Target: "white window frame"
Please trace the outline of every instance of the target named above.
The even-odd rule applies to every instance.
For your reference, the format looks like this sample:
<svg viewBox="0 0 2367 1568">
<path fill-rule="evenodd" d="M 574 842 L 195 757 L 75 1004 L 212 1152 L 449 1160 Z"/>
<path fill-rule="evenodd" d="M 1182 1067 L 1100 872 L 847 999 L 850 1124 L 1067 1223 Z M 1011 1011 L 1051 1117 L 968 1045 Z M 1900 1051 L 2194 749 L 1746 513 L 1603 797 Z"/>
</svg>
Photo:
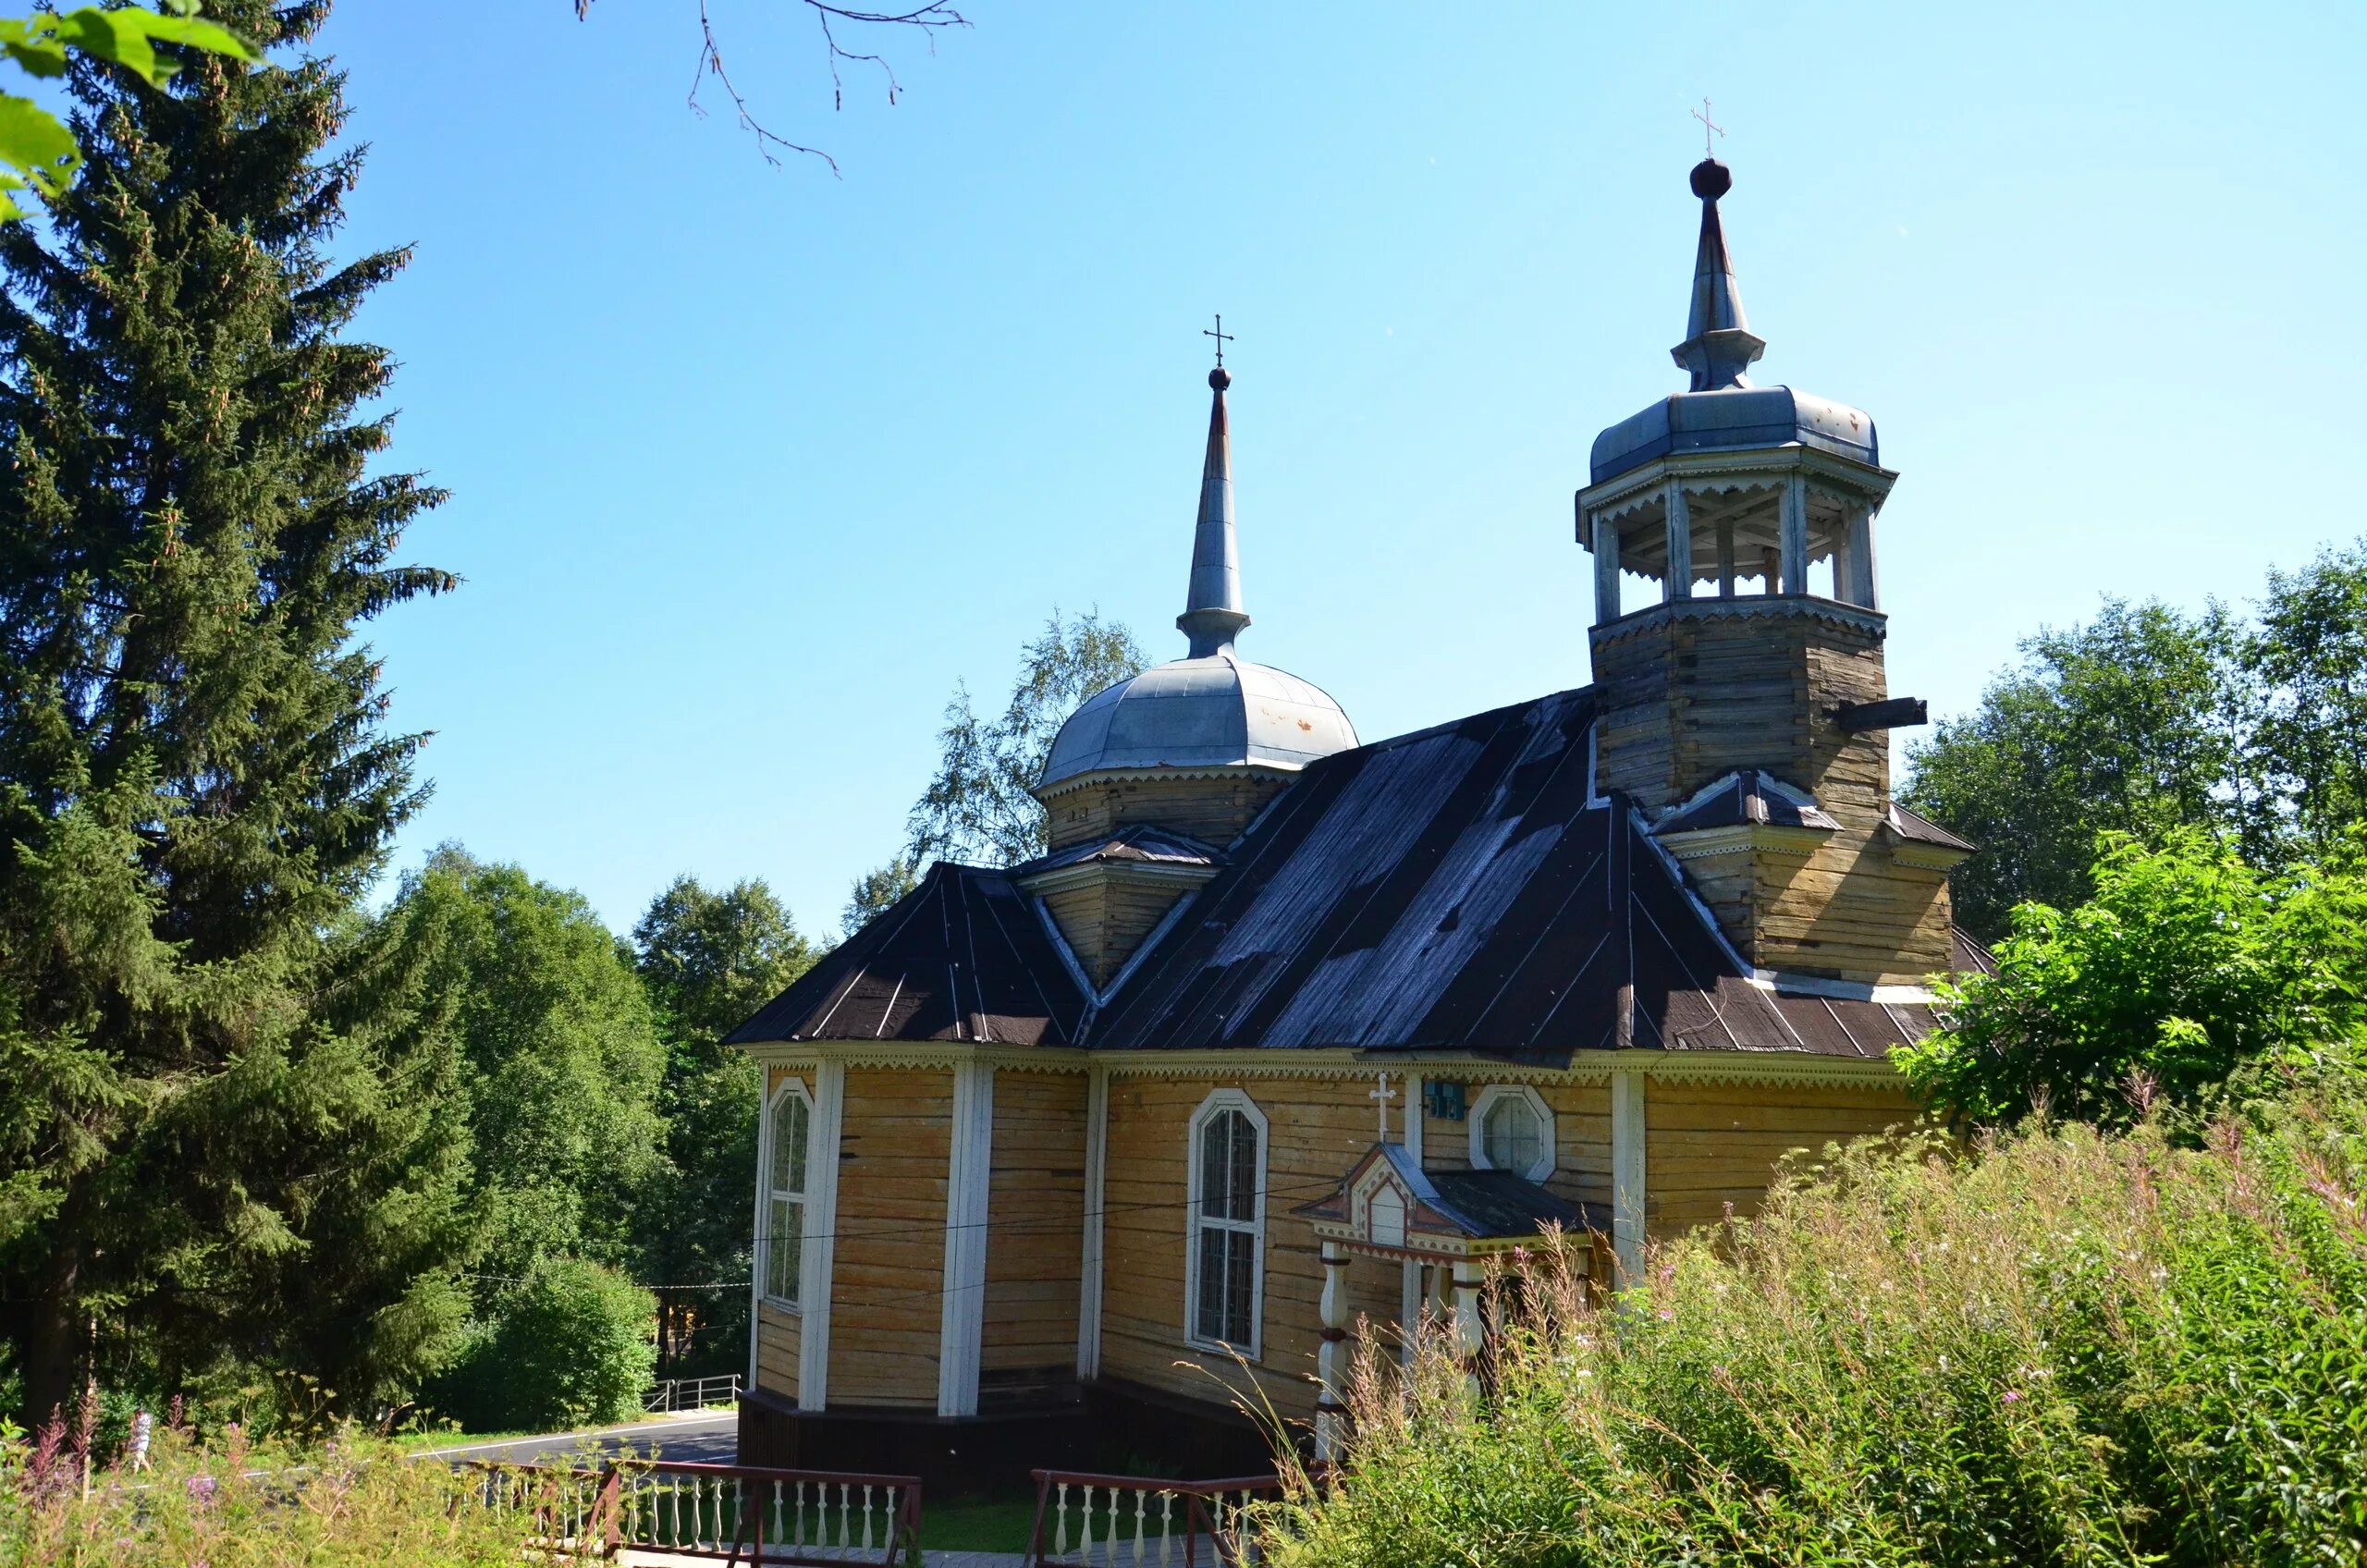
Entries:
<svg viewBox="0 0 2367 1568">
<path fill-rule="evenodd" d="M 1246 1093 L 1235 1087 L 1213 1090 L 1195 1110 L 1187 1128 L 1188 1173 L 1185 1242 L 1184 1341 L 1194 1347 L 1221 1353 L 1237 1353 L 1250 1362 L 1261 1360 L 1269 1163 L 1270 1145 L 1269 1120 Z M 1245 1226 L 1237 1222 L 1213 1222 L 1225 1231 L 1245 1231 L 1252 1236 L 1250 1341 L 1245 1344 L 1209 1338 L 1197 1332 L 1201 1243 L 1203 1174 L 1202 1164 L 1203 1129 L 1217 1116 L 1228 1110 L 1241 1113 L 1254 1129 L 1257 1141 L 1254 1218 Z"/>
<path fill-rule="evenodd" d="M 1467 1112 L 1468 1157 L 1472 1169 L 1494 1169 L 1487 1158 L 1485 1130 L 1487 1113 L 1495 1105 L 1508 1099 L 1525 1101 L 1539 1121 L 1541 1137 L 1541 1155 L 1526 1170 L 1517 1173 L 1528 1181 L 1542 1182 L 1556 1170 L 1557 1142 L 1555 1118 L 1546 1103 L 1534 1088 L 1524 1084 L 1492 1084 L 1481 1091 Z"/>
<path fill-rule="evenodd" d="M 812 1167 L 818 1118 L 814 1095 L 800 1077 L 785 1077 L 767 1099 L 761 1129 L 758 1166 L 758 1224 L 755 1251 L 755 1278 L 762 1301 L 779 1310 L 802 1315 L 804 1307 L 806 1247 L 801 1244 L 799 1276 L 794 1284 L 799 1295 L 791 1299 L 771 1292 L 772 1215 L 777 1194 L 790 1195 L 799 1205 L 801 1243 L 811 1240 L 815 1196 Z M 793 1192 L 772 1187 L 777 1120 L 785 1102 L 793 1098 L 803 1105 L 807 1123 L 806 1169 L 797 1173 L 800 1184 Z"/>
</svg>

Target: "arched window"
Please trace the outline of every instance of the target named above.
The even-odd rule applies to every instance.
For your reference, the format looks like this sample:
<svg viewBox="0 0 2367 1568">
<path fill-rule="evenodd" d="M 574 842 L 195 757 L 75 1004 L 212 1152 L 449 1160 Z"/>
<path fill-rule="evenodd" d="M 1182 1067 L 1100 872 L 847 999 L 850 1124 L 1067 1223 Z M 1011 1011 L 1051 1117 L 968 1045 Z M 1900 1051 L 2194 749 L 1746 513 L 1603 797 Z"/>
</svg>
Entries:
<svg viewBox="0 0 2367 1568">
<path fill-rule="evenodd" d="M 770 1108 L 766 1133 L 767 1145 L 766 1224 L 761 1246 L 766 1296 L 785 1306 L 799 1307 L 803 1244 L 812 1104 L 803 1085 L 793 1079 L 781 1086 Z"/>
<path fill-rule="evenodd" d="M 1245 1093 L 1226 1088 L 1212 1093 L 1195 1114 L 1190 1130 L 1190 1244 L 1187 1258 L 1187 1338 L 1196 1344 L 1236 1351 L 1253 1359 L 1258 1357 L 1262 1298 L 1262 1243 L 1264 1222 L 1266 1119 Z"/>
<path fill-rule="evenodd" d="M 1509 1170 L 1539 1182 L 1552 1172 L 1555 1163 L 1553 1116 L 1535 1090 L 1523 1085 L 1496 1085 L 1482 1091 L 1469 1115 L 1470 1161 L 1475 1168 Z"/>
</svg>

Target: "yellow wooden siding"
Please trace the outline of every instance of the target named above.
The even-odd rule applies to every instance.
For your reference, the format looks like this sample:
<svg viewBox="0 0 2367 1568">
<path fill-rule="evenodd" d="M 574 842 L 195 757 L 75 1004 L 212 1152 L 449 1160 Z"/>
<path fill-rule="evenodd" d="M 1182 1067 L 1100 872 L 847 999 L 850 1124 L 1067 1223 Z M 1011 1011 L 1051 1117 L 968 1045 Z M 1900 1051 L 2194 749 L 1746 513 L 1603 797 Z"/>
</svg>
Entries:
<svg viewBox="0 0 2367 1568">
<path fill-rule="evenodd" d="M 1231 1356 L 1191 1349 L 1184 1340 L 1187 1155 L 1190 1118 L 1212 1089 L 1240 1087 L 1269 1121 L 1261 1357 L 1251 1375 L 1280 1413 L 1294 1419 L 1312 1416 L 1322 1268 L 1310 1227 L 1292 1210 L 1330 1192 L 1378 1135 L 1369 1079 L 1117 1079 L 1110 1084 L 1105 1190 L 1102 1371 L 1106 1375 L 1220 1403 L 1245 1380 Z"/>
<path fill-rule="evenodd" d="M 1294 780 L 1288 775 L 1229 774 L 1215 778 L 1124 779 L 1077 789 L 1054 797 L 1047 805 L 1049 843 L 1055 850 L 1110 836 L 1122 826 L 1148 822 L 1220 848 L 1231 841 L 1268 802 Z"/>
<path fill-rule="evenodd" d="M 1073 1378 L 1075 1365 L 1083 1219 L 1087 1078 L 1084 1075 L 1000 1072 L 996 1074 L 981 1366 L 987 1376 L 1042 1372 Z"/>
<path fill-rule="evenodd" d="M 1532 1084 L 1554 1117 L 1555 1169 L 1545 1183 L 1550 1191 L 1576 1202 L 1611 1203 L 1611 1111 L 1608 1081 L 1574 1081 Z M 1456 1121 L 1423 1114 L 1424 1168 L 1444 1170 L 1470 1170 L 1471 1116 L 1483 1091 L 1495 1082 L 1479 1070 L 1460 1080 L 1465 1085 L 1466 1120 Z"/>
<path fill-rule="evenodd" d="M 802 1317 L 767 1303 L 759 1305 L 757 1323 L 756 1378 L 758 1387 L 795 1401 L 799 1390 L 798 1376 L 802 1325 Z"/>
<path fill-rule="evenodd" d="M 845 1075 L 832 1297 L 828 1398 L 831 1405 L 937 1407 L 952 1081 L 950 1070 L 849 1068 Z"/>
<path fill-rule="evenodd" d="M 818 1068 L 816 1064 L 811 1061 L 798 1064 L 770 1064 L 767 1071 L 767 1098 L 787 1080 L 794 1078 L 800 1079 L 809 1093 L 813 1091 Z"/>
<path fill-rule="evenodd" d="M 1729 1203 L 1738 1216 L 1755 1212 L 1781 1158 L 1795 1148 L 1821 1149 L 1825 1145 L 1912 1121 L 1917 1109 L 1902 1085 L 1888 1083 L 1864 1085 L 1710 1084 L 1647 1080 L 1647 1222 L 1652 1233 L 1663 1235 L 1722 1219 Z"/>
</svg>

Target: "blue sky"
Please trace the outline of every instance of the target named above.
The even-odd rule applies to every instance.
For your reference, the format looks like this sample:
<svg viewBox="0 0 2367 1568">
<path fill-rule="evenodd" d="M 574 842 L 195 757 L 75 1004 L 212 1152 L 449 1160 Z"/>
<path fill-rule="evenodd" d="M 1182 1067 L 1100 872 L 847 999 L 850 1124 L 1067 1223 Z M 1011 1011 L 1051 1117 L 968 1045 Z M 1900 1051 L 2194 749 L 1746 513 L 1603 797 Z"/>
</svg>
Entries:
<svg viewBox="0 0 2367 1568">
<path fill-rule="evenodd" d="M 1765 380 L 1870 409 L 1900 481 L 1879 526 L 1893 689 L 1957 711 L 2035 627 L 2085 617 L 2103 594 L 2247 597 L 2267 570 L 2365 532 L 2356 330 L 2365 147 L 2349 99 L 2367 55 L 2361 7 L 1094 6 L 982 0 L 937 44 L 881 36 L 906 90 L 894 109 L 859 67 L 836 115 L 816 31 L 791 0 L 715 0 L 728 63 L 766 117 L 841 162 L 767 167 L 711 85 L 703 119 L 683 104 L 697 46 L 694 0 L 599 0 L 581 25 L 567 0 L 348 0 L 323 40 L 350 70 L 354 134 L 374 146 L 345 243 L 419 248 L 361 324 L 401 359 L 397 457 L 455 492 L 407 543 L 467 586 L 378 623 L 402 726 L 429 729 L 434 800 L 404 836 L 399 868 L 447 838 L 582 891 L 619 928 L 675 874 L 768 879 L 810 930 L 832 930 L 850 880 L 893 851 L 954 682 L 999 697 L 1021 643 L 1055 606 L 1098 606 L 1173 657 L 1205 417 L 1208 316 L 1225 312 L 1250 655 L 1325 686 L 1369 740 L 1585 681 L 1589 579 L 1569 509 L 1595 432 L 1672 389 L 1698 212 L 1684 181 L 1702 140 L 1687 110 L 1711 96 L 1737 187 L 1723 206 Z"/>
</svg>

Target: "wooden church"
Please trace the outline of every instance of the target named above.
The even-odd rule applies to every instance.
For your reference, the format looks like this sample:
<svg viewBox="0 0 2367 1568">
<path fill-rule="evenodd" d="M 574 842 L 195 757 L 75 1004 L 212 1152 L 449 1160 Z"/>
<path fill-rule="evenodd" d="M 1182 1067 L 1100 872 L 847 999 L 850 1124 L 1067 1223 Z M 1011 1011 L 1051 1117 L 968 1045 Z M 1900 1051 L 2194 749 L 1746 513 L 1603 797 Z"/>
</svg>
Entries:
<svg viewBox="0 0 2367 1568">
<path fill-rule="evenodd" d="M 1900 1123 L 1914 1110 L 1884 1053 L 1934 1027 L 1928 977 L 1986 962 L 1952 926 L 1946 872 L 1972 848 L 1892 801 L 1887 729 L 1922 714 L 1886 692 L 1874 521 L 1893 482 L 1864 411 L 1746 376 L 1764 346 L 1747 325 L 1718 212 L 1729 172 L 1712 160 L 1691 171 L 1702 213 L 1686 337 L 1673 350 L 1690 385 L 1601 433 L 1576 503 L 1577 541 L 1594 556 L 1593 683 L 1369 744 L 1317 686 L 1245 658 L 1224 369 L 1217 369 L 1185 613 L 1186 655 L 1094 695 L 1061 729 L 1036 792 L 1049 815 L 1050 852 L 1009 869 L 941 864 L 731 1036 L 766 1067 L 750 1392 L 741 1407 L 742 1462 L 1016 1470 L 1054 1462 L 1233 1467 L 1260 1451 L 1233 1403 L 1254 1392 L 1328 1449 L 1348 1330 L 1436 1313 L 1477 1350 L 1488 1260 L 1555 1227 L 1588 1243 L 1603 1285 L 1636 1276 L 1648 1239 L 1753 1207 L 1786 1151 Z"/>
</svg>

